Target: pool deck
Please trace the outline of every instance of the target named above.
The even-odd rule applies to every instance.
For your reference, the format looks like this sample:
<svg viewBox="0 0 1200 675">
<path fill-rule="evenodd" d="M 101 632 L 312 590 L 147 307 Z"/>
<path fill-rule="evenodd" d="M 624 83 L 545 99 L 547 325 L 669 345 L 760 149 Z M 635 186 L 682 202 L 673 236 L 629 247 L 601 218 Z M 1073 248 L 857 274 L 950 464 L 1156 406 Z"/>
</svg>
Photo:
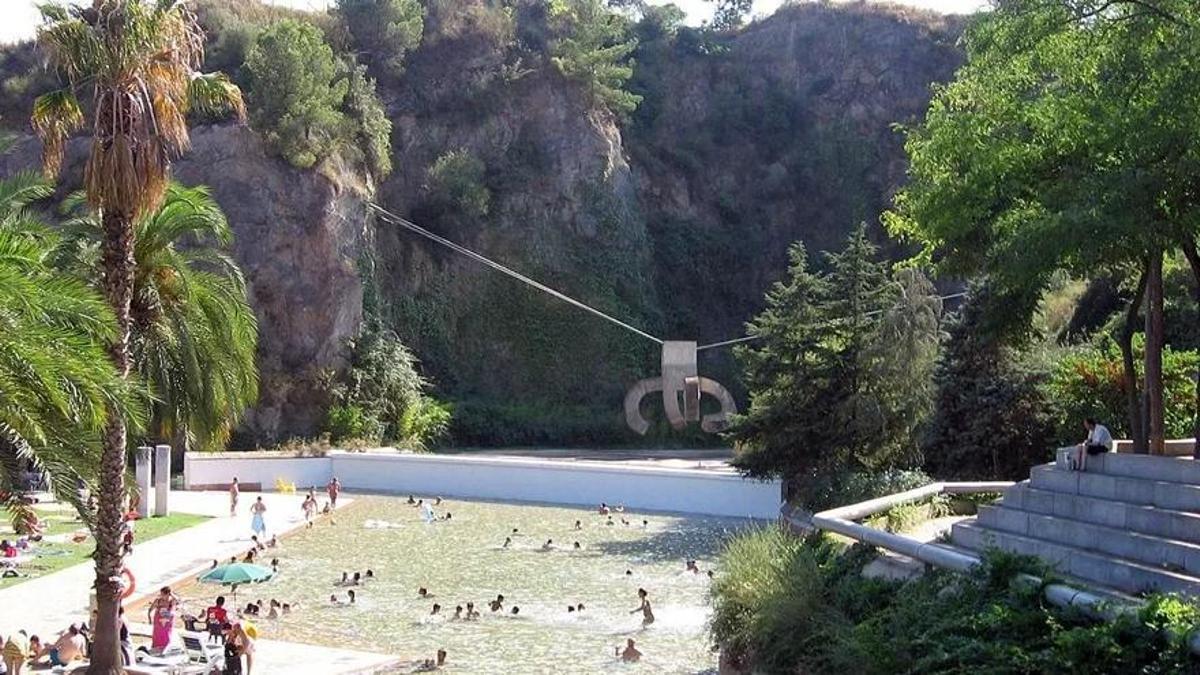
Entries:
<svg viewBox="0 0 1200 675">
<path fill-rule="evenodd" d="M 159 587 L 191 578 L 210 566 L 213 559 L 221 560 L 244 553 L 248 548 L 251 534 L 248 509 L 259 493 L 242 492 L 238 517 L 228 517 L 228 495 L 223 492 L 190 492 L 172 491 L 171 511 L 210 516 L 212 520 L 135 546 L 134 553 L 125 560 L 137 579 L 137 591 L 125 603 L 131 605 L 153 593 Z M 22 628 L 31 634 L 55 636 L 69 624 L 86 619 L 94 574 L 91 562 L 86 562 L 46 576 L 30 580 L 0 591 L 0 634 Z M 399 661 L 393 656 L 307 645 L 260 640 L 255 672 L 297 674 L 372 673 Z M 269 534 L 283 534 L 303 526 L 301 511 L 302 495 L 263 493 Z M 342 504 L 348 504 L 353 500 L 343 497 Z"/>
</svg>

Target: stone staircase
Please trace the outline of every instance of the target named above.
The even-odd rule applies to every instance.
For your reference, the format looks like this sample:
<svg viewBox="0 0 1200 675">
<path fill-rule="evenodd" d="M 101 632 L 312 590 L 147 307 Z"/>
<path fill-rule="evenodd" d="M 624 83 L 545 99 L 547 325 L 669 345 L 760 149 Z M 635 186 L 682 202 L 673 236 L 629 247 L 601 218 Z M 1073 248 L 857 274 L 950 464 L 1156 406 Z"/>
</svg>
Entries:
<svg viewBox="0 0 1200 675">
<path fill-rule="evenodd" d="M 980 552 L 991 547 L 1041 557 L 1063 575 L 1133 595 L 1145 591 L 1178 592 L 1200 596 L 1200 462 L 1181 458 L 1110 453 L 1089 458 L 1087 472 L 1068 471 L 1064 450 L 1055 463 L 1034 467 L 1030 478 L 1007 489 L 1000 503 L 981 507 L 977 519 L 954 524 L 951 537 L 955 545 Z"/>
</svg>

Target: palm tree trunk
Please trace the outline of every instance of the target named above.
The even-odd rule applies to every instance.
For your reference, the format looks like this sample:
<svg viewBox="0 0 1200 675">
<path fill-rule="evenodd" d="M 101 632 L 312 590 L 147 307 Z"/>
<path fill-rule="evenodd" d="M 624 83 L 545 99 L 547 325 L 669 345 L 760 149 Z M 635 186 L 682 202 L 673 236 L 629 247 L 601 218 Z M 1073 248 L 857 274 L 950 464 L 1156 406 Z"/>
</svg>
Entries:
<svg viewBox="0 0 1200 675">
<path fill-rule="evenodd" d="M 1132 343 L 1141 306 L 1147 283 L 1147 270 L 1143 269 L 1139 277 L 1137 288 L 1127 307 L 1123 324 L 1120 330 L 1118 342 L 1122 356 L 1128 418 L 1134 453 L 1139 454 L 1147 454 L 1147 442 L 1144 416 L 1141 401 Z"/>
<path fill-rule="evenodd" d="M 97 543 L 94 555 L 96 575 L 95 587 L 98 613 L 95 620 L 91 660 L 87 673 L 91 675 L 106 675 L 125 672 L 119 642 L 120 573 L 123 566 L 123 551 L 121 540 L 126 462 L 127 433 L 125 421 L 119 414 L 112 413 L 103 441 L 94 535 Z M 133 238 L 133 220 L 131 215 L 105 211 L 102 217 L 103 228 L 102 259 L 104 293 L 116 316 L 118 330 L 116 338 L 110 346 L 110 355 L 116 368 L 122 377 L 127 377 L 131 369 L 129 346 L 134 273 Z"/>
<path fill-rule="evenodd" d="M 1200 254 L 1197 250 L 1194 238 L 1189 233 L 1182 242 L 1182 248 L 1193 274 L 1194 287 L 1193 292 L 1198 314 L 1200 317 Z M 1198 367 L 1195 384 L 1193 419 L 1193 455 L 1194 459 L 1200 459 L 1200 367 Z"/>
<path fill-rule="evenodd" d="M 1145 385 L 1147 400 L 1147 428 L 1148 450 L 1150 454 L 1164 454 L 1165 447 L 1164 426 L 1162 354 L 1163 346 L 1163 251 L 1157 250 L 1151 253 L 1147 270 L 1147 305 L 1145 327 Z"/>
</svg>

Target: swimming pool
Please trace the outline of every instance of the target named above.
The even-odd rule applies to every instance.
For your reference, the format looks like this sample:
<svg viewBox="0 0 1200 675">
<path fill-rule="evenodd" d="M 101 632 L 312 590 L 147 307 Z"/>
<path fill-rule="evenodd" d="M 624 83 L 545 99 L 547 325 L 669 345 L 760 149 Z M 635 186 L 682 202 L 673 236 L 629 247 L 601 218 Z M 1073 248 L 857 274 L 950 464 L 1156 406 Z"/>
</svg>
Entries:
<svg viewBox="0 0 1200 675">
<path fill-rule="evenodd" d="M 239 603 L 254 599 L 300 602 L 300 610 L 276 620 L 255 621 L 266 638 L 388 652 L 406 659 L 432 657 L 439 647 L 448 651 L 447 673 L 563 673 L 626 672 L 693 673 L 715 670 L 716 658 L 707 639 L 709 577 L 685 572 L 685 559 L 697 559 L 702 570 L 709 570 L 723 542 L 748 521 L 724 518 L 614 512 L 612 525 L 594 511 L 563 507 L 445 500 L 435 511 L 452 519 L 427 524 L 404 498 L 367 496 L 338 512 L 335 526 L 326 519 L 283 540 L 281 548 L 266 553 L 281 558 L 281 575 L 262 586 L 240 589 Z M 354 606 L 331 606 L 330 593 L 346 598 L 346 588 L 334 586 L 342 574 L 369 569 L 378 577 L 356 588 L 358 599 Z M 218 591 L 212 586 L 192 585 L 181 590 L 191 609 L 203 608 Z M 639 665 L 618 663 L 613 650 L 631 636 L 645 656 Z M 657 621 L 642 630 L 637 589 L 647 589 Z M 482 615 L 477 621 L 453 621 L 454 607 L 472 600 Z M 505 612 L 490 612 L 486 603 L 500 593 L 505 596 Z M 442 606 L 442 616 L 429 616 L 435 601 Z M 425 586 L 434 597 L 422 599 L 416 591 Z M 566 611 L 581 602 L 583 613 Z M 552 538 L 555 550 L 540 550 Z M 509 613 L 514 605 L 521 609 L 517 617 Z"/>
</svg>

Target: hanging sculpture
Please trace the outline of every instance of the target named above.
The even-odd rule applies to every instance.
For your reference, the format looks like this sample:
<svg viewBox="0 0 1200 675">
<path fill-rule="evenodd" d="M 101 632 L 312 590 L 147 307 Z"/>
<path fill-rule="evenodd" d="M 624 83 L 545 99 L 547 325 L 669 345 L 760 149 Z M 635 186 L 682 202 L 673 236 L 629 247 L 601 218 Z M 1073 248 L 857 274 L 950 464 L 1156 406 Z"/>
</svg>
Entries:
<svg viewBox="0 0 1200 675">
<path fill-rule="evenodd" d="M 661 376 L 640 380 L 629 389 L 624 400 L 624 411 L 627 425 L 638 434 L 643 435 L 649 430 L 650 424 L 640 412 L 641 399 L 650 394 L 661 391 L 665 411 L 669 424 L 676 430 L 682 430 L 690 423 L 699 421 L 704 432 L 715 433 L 726 428 L 732 415 L 736 413 L 736 404 L 731 394 L 718 382 L 698 375 L 697 343 L 693 341 L 663 341 L 661 355 Z M 704 394 L 715 398 L 720 404 L 719 411 L 701 416 L 700 402 Z"/>
</svg>

